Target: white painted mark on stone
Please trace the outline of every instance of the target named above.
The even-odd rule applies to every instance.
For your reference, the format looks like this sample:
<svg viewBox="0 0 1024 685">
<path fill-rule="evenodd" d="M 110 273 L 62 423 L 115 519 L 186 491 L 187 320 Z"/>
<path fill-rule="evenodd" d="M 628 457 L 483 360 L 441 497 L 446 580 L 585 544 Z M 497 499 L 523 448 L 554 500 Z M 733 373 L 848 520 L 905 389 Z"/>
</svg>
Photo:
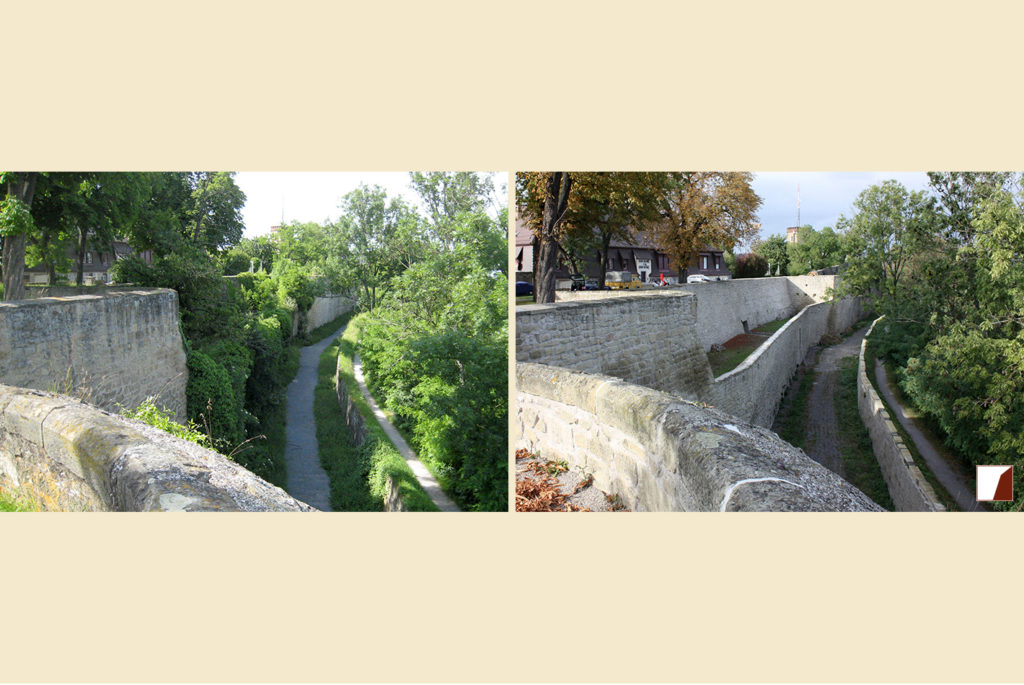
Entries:
<svg viewBox="0 0 1024 685">
<path fill-rule="evenodd" d="M 186 511 L 187 506 L 194 502 L 194 498 L 175 493 L 161 494 L 159 500 L 161 507 L 164 511 Z"/>
<path fill-rule="evenodd" d="M 739 430 L 738 426 L 731 424 L 723 424 L 723 428 L 727 429 L 738 434 L 742 436 L 745 435 Z"/>
<path fill-rule="evenodd" d="M 794 482 L 779 478 L 769 477 L 758 478 L 744 479 L 731 484 L 727 489 L 719 510 L 720 512 L 724 512 L 734 490 L 738 487 L 744 484 L 755 482 L 775 481 L 787 483 L 802 489 L 806 488 Z"/>
</svg>

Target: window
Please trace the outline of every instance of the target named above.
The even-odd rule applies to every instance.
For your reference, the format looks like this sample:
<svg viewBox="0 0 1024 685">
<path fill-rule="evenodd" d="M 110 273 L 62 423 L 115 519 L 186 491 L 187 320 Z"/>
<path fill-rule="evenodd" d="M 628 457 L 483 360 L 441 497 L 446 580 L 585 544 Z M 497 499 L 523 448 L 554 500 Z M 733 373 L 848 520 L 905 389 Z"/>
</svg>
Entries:
<svg viewBox="0 0 1024 685">
<path fill-rule="evenodd" d="M 719 255 L 715 255 L 714 260 L 714 266 L 715 270 L 721 269 L 720 268 L 720 257 Z"/>
<path fill-rule="evenodd" d="M 707 270 L 708 268 L 708 256 L 706 255 L 701 255 L 701 269 L 703 270 Z"/>
<path fill-rule="evenodd" d="M 93 263 L 91 251 L 87 251 L 85 255 L 85 263 L 90 265 Z"/>
</svg>

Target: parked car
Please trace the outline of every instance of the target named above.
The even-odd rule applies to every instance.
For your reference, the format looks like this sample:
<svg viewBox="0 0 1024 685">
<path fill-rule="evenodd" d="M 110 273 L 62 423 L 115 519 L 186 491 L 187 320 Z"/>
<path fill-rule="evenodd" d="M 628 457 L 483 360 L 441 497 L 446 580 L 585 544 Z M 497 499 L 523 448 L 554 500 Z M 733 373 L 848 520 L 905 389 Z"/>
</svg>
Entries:
<svg viewBox="0 0 1024 685">
<path fill-rule="evenodd" d="M 687 283 L 689 284 L 693 283 L 712 282 L 714 279 L 711 278 L 702 274 L 694 274 L 687 277 Z"/>
<path fill-rule="evenodd" d="M 585 277 L 581 274 L 570 274 L 571 283 L 570 290 L 575 291 L 586 290 L 586 281 Z"/>
<path fill-rule="evenodd" d="M 585 284 L 583 289 L 588 291 L 593 290 L 599 290 L 598 279 L 586 279 Z M 605 285 L 604 290 L 611 290 L 610 286 Z"/>
<path fill-rule="evenodd" d="M 534 292 L 534 287 L 531 283 L 523 281 L 516 281 L 516 297 L 521 296 L 532 295 Z"/>
</svg>

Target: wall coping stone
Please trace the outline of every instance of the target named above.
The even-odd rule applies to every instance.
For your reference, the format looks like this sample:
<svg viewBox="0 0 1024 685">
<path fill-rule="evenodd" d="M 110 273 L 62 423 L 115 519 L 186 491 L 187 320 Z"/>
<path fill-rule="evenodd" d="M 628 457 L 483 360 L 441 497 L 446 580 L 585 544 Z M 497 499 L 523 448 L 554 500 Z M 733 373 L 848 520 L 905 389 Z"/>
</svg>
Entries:
<svg viewBox="0 0 1024 685">
<path fill-rule="evenodd" d="M 0 482 L 7 480 L 53 508 L 126 511 L 316 511 L 310 507 L 219 454 L 138 421 L 122 417 L 54 393 L 0 385 Z"/>
<path fill-rule="evenodd" d="M 521 361 L 516 365 L 517 393 L 548 400 L 555 415 L 558 407 L 573 407 L 594 415 L 597 421 L 620 430 L 643 447 L 648 470 L 677 481 L 683 494 L 667 508 L 710 511 L 881 511 L 865 494 L 768 430 L 709 407 L 611 377 Z M 640 479 L 637 493 L 614 487 L 610 494 L 621 496 L 633 509 L 662 509 L 663 493 L 645 491 L 646 480 Z M 585 455 L 579 454 L 581 464 L 585 462 Z"/>
</svg>

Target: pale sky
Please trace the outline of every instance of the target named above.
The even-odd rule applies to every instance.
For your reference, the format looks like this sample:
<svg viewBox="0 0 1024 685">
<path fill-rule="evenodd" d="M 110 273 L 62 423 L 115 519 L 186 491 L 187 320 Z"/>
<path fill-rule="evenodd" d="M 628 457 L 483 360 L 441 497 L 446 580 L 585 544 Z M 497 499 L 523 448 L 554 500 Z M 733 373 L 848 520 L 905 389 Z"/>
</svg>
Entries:
<svg viewBox="0 0 1024 685">
<path fill-rule="evenodd" d="M 421 207 L 418 197 L 409 184 L 409 172 L 237 172 L 235 182 L 246 195 L 246 203 L 242 213 L 245 225 L 244 236 L 249 238 L 268 233 L 271 226 L 293 221 L 322 223 L 335 220 L 340 216 L 339 206 L 342 197 L 362 184 L 369 186 L 378 185 L 384 188 L 389 197 L 401 197 L 411 204 Z M 508 173 L 486 172 L 491 174 L 496 190 L 500 193 L 507 184 Z M 503 193 L 502 202 L 507 202 Z"/>
<path fill-rule="evenodd" d="M 834 228 L 839 215 L 852 216 L 852 203 L 862 191 L 885 180 L 894 179 L 900 182 L 909 190 L 928 190 L 928 180 L 926 172 L 756 172 L 752 186 L 763 202 L 758 214 L 762 226 L 761 235 L 762 239 L 775 235 L 785 236 L 785 229 L 790 226 L 811 224 L 818 231 L 827 225 Z M 800 190 L 800 223 L 797 223 L 797 184 Z"/>
</svg>

